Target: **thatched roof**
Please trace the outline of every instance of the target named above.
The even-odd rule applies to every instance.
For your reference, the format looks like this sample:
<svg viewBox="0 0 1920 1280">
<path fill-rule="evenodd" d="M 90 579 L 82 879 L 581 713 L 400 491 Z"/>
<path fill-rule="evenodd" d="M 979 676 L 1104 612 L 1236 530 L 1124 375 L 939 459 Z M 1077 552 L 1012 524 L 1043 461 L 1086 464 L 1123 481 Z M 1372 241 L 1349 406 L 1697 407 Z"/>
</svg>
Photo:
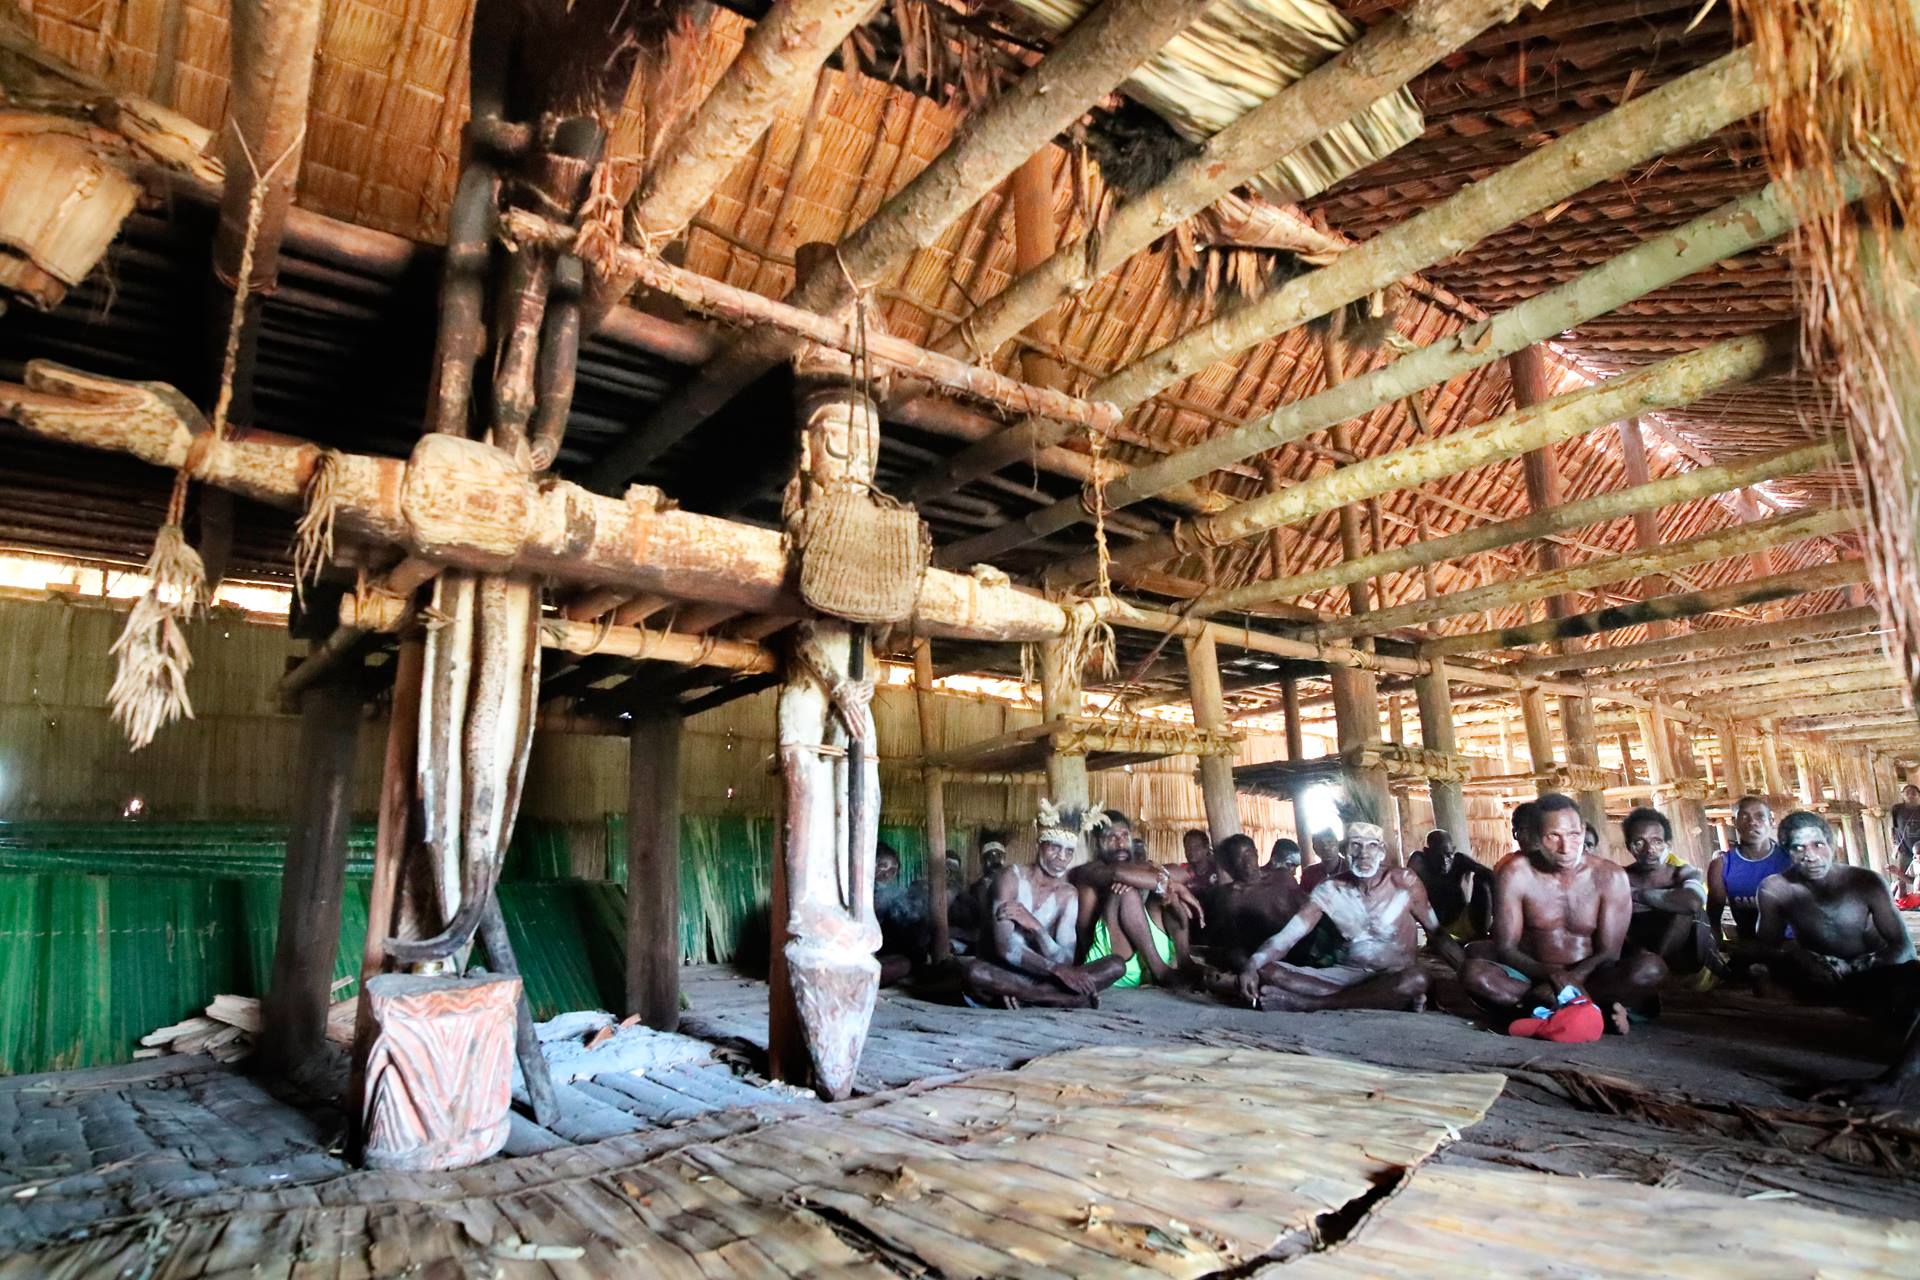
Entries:
<svg viewBox="0 0 1920 1280">
<path fill-rule="evenodd" d="M 892 4 L 779 119 L 709 201 L 684 239 L 686 267 L 776 297 L 791 286 L 796 245 L 838 240 L 953 140 L 988 78 L 1022 67 L 1046 41 L 1010 38 L 1010 18 L 983 0 L 924 5 Z M 1559 135 L 1728 51 L 1734 40 L 1726 5 L 1700 12 L 1699 0 L 1610 0 L 1528 10 L 1413 82 L 1410 93 L 1426 123 L 1418 138 L 1305 202 L 1304 212 L 1329 240 L 1363 240 Z M 430 245 L 443 237 L 463 124 L 470 0 L 331 0 L 322 37 L 298 206 L 317 215 Z M 418 430 L 432 323 L 432 256 L 374 236 L 347 258 L 293 246 L 263 342 L 261 426 L 319 440 L 399 452 Z M 1583 192 L 1409 281 L 1396 327 L 1415 344 L 1455 331 L 1767 181 L 1756 120 Z M 184 201 L 135 215 L 104 273 L 53 314 L 0 317 L 0 366 L 45 354 L 108 372 L 193 382 L 207 213 Z M 149 95 L 214 128 L 225 107 L 226 19 L 217 9 L 188 4 L 170 25 L 157 8 L 21 5 L 42 46 L 120 91 Z M 1554 344 L 1569 379 L 1606 376 L 1797 315 L 1790 259 L 1781 246 L 1723 263 L 1564 335 Z M 1321 342 L 1303 327 L 1204 370 L 1127 415 L 1110 452 L 1124 463 L 1147 461 L 1323 387 Z M 1058 354 L 1081 388 L 1204 319 L 1222 302 L 1181 289 L 1161 247 L 1138 256 L 1063 308 Z M 1011 278 L 1015 247 L 1006 188 L 987 197 L 877 290 L 890 331 L 932 342 Z M 1767 452 L 1839 429 L 1806 377 L 1781 377 L 1645 421 L 1654 477 Z M 786 470 L 787 422 L 750 394 L 643 475 L 695 507 L 773 520 Z M 712 341 L 690 325 L 678 360 L 605 336 L 589 345 L 561 469 L 586 465 L 640 419 Z M 642 69 L 611 132 L 614 154 L 643 159 L 713 84 L 738 48 L 748 19 L 717 9 L 663 66 Z M 1381 498 L 1378 522 L 1388 545 L 1511 517 L 1529 509 L 1519 459 Z M 157 481 L 89 463 L 113 487 L 83 528 L 28 503 L 10 508 L 0 539 L 94 555 L 137 553 Z M 1426 396 L 1424 426 L 1399 402 L 1352 425 L 1352 452 L 1369 457 L 1488 418 L 1513 404 L 1506 366 L 1498 362 Z M 1162 566 L 1165 580 L 1274 577 L 1341 558 L 1332 513 L 1196 560 Z M 1072 482 L 1021 468 L 926 508 L 938 542 L 971 535 L 1074 490 Z M 1210 476 L 1207 486 L 1236 501 L 1326 470 L 1340 459 L 1320 434 Z M 1861 553 L 1855 537 L 1842 535 L 1789 545 L 1762 571 L 1736 557 L 1672 574 L 1674 586 L 1705 587 Z M 1568 499 L 1627 483 L 1617 433 L 1605 429 L 1558 448 Z M 1534 552 L 1525 544 L 1435 567 L 1433 586 L 1442 593 L 1531 571 Z M 902 482 L 960 446 L 955 440 L 896 424 L 882 457 L 881 483 Z M 1663 511 L 1662 540 L 1676 541 L 1751 518 L 1750 503 L 1723 495 Z M 1851 477 L 1838 470 L 1752 495 L 1764 509 L 1858 501 Z M 0 472 L 12 493 L 79 482 L 53 451 L 12 452 Z M 1631 522 L 1619 520 L 1558 538 L 1569 561 L 1635 546 Z M 1840 590 L 1696 621 L 1704 628 L 1841 608 Z M 949 37 L 972 61 L 907 56 L 901 12 Z M 1090 545 L 1085 526 L 1003 558 L 1016 575 Z M 1084 225 L 1067 150 L 1050 146 L 1062 231 Z M 1339 9 L 1363 27 L 1404 6 L 1397 0 L 1350 0 Z M 1525 606 L 1440 625 L 1441 632 L 1529 622 Z M 1416 572 L 1382 582 L 1382 603 L 1418 599 L 1428 587 Z M 1635 582 L 1581 595 L 1577 609 L 1635 598 L 1649 587 Z M 1113 521 L 1116 538 L 1171 511 L 1149 501 Z M 1330 616 L 1348 609 L 1344 588 L 1296 602 Z M 264 545 L 244 563 L 262 573 L 276 567 Z M 998 358 L 1017 375 L 1017 343 Z"/>
</svg>

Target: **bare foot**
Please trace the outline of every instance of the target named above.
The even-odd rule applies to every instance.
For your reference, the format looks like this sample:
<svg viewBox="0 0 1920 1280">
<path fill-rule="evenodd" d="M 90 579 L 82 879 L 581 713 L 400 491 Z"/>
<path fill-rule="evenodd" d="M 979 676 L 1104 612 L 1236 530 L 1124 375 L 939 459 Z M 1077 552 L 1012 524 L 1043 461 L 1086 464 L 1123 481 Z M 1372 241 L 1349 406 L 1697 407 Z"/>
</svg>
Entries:
<svg viewBox="0 0 1920 1280">
<path fill-rule="evenodd" d="M 1610 1006 L 1608 1015 L 1611 1026 L 1614 1032 L 1624 1037 L 1630 1035 L 1631 1020 L 1627 1009 L 1623 1004 L 1616 1002 Z"/>
<path fill-rule="evenodd" d="M 1407 1006 L 1408 1011 L 1417 1013 L 1424 1012 L 1427 1006 L 1428 998 L 1426 992 L 1422 992 L 1411 999 Z"/>
</svg>

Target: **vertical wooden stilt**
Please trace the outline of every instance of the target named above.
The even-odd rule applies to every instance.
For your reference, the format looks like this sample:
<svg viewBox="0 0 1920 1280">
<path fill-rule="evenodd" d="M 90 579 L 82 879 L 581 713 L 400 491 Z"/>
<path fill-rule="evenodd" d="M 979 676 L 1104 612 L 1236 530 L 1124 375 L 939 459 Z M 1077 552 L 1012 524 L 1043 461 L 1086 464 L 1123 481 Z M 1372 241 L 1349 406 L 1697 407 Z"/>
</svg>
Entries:
<svg viewBox="0 0 1920 1280">
<path fill-rule="evenodd" d="M 1769 800 L 1777 815 L 1783 814 L 1793 801 L 1781 764 L 1776 726 L 1774 721 L 1769 720 L 1761 725 L 1759 737 L 1761 760 L 1764 780 Z"/>
<path fill-rule="evenodd" d="M 1223 734 L 1228 730 L 1215 640 L 1210 632 L 1199 637 L 1183 639 L 1192 707 L 1197 729 Z M 1226 755 L 1206 755 L 1199 758 L 1198 771 L 1210 836 L 1215 844 L 1241 832 L 1231 757 Z"/>
<path fill-rule="evenodd" d="M 927 878 L 930 917 L 932 924 L 932 957 L 936 963 L 951 957 L 946 851 L 948 847 L 945 810 L 944 778 L 940 770 L 927 763 L 923 768 L 926 800 Z M 913 644 L 915 691 L 923 758 L 932 758 L 944 749 L 942 709 L 935 691 L 931 641 L 922 637 Z"/>
<path fill-rule="evenodd" d="M 1046 641 L 1039 645 L 1043 722 L 1082 715 L 1082 673 L 1068 661 L 1064 641 Z M 1054 739 L 1048 739 L 1046 769 L 1050 795 L 1063 820 L 1077 827 L 1090 804 L 1090 783 L 1084 753 L 1058 750 Z M 1088 853 L 1083 842 L 1082 857 Z"/>
<path fill-rule="evenodd" d="M 680 999 L 680 754 L 683 721 L 671 709 L 636 717 L 630 736 L 627 875 L 626 1012 L 639 1015 L 648 1027 L 664 1031 L 677 1029 Z"/>
<path fill-rule="evenodd" d="M 279 905 L 278 928 L 268 990 L 262 1002 L 261 1065 L 271 1073 L 296 1078 L 315 1065 L 323 1050 L 342 912 L 354 762 L 362 699 L 358 668 L 310 685 L 300 696 L 301 729 L 294 775 L 297 781 Z"/>
<path fill-rule="evenodd" d="M 1590 698 L 1566 695 L 1560 701 L 1568 764 L 1577 768 L 1599 769 L 1599 745 Z M 1576 787 L 1574 796 L 1584 818 L 1599 834 L 1598 853 L 1612 858 L 1617 852 L 1606 814 L 1604 790 L 1590 786 Z"/>
<path fill-rule="evenodd" d="M 1454 754 L 1458 746 L 1451 711 L 1449 680 L 1444 662 L 1435 659 L 1430 670 L 1415 678 L 1423 746 L 1430 750 Z M 1470 852 L 1473 846 L 1462 784 L 1458 781 L 1432 780 L 1429 787 L 1436 825 L 1450 834 L 1457 849 Z"/>
<path fill-rule="evenodd" d="M 1723 722 L 1716 727 L 1719 750 L 1725 776 L 1721 781 L 1721 788 L 1730 801 L 1737 801 L 1746 787 L 1744 763 L 1739 743 L 1737 726 L 1730 722 Z"/>
<path fill-rule="evenodd" d="M 349 1155 L 357 1164 L 365 1146 L 361 1120 L 365 1113 L 365 1067 L 374 1027 L 366 983 L 385 968 L 385 940 L 395 932 L 399 879 L 408 848 L 419 725 L 424 640 L 417 632 L 406 635 L 398 645 L 376 831 L 374 868 L 368 892 L 367 930 L 364 942 L 347 1100 Z"/>
<path fill-rule="evenodd" d="M 1305 759 L 1302 714 L 1297 679 L 1290 676 L 1282 679 L 1281 684 L 1288 761 L 1297 763 Z M 1294 818 L 1295 838 L 1303 850 L 1307 849 L 1312 835 L 1305 800 L 1306 785 L 1295 780 L 1290 787 L 1290 798 Z"/>
<path fill-rule="evenodd" d="M 1691 738 L 1687 730 L 1674 726 L 1657 707 L 1654 715 L 1669 736 L 1672 768 L 1671 779 L 1674 791 L 1673 810 L 1669 816 L 1674 825 L 1682 856 L 1704 866 L 1714 851 L 1709 846 L 1712 836 L 1704 809 L 1705 784 L 1693 751 Z"/>
<path fill-rule="evenodd" d="M 1554 788 L 1548 776 L 1556 766 L 1553 738 L 1545 696 L 1538 688 L 1530 688 L 1522 691 L 1520 701 L 1528 748 L 1530 767 L 1536 776 L 1537 790 L 1543 793 Z"/>
</svg>

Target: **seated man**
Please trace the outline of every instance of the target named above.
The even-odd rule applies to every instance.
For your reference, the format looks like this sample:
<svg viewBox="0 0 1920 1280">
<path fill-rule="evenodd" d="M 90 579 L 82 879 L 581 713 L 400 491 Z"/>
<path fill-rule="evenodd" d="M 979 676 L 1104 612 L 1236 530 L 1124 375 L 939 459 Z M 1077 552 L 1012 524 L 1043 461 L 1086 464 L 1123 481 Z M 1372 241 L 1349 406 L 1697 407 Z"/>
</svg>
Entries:
<svg viewBox="0 0 1920 1280">
<path fill-rule="evenodd" d="M 1182 849 L 1185 862 L 1184 870 L 1188 887 L 1198 895 L 1225 879 L 1216 857 L 1208 832 L 1196 828 L 1185 831 L 1182 838 Z"/>
<path fill-rule="evenodd" d="M 1340 871 L 1317 885 L 1292 919 L 1255 951 L 1235 980 L 1233 990 L 1253 1007 L 1289 1011 L 1359 1008 L 1423 1010 L 1429 982 L 1417 963 L 1416 924 L 1426 929 L 1431 942 L 1450 963 L 1459 964 L 1459 946 L 1444 935 L 1418 877 L 1409 869 L 1388 867 L 1383 829 L 1367 822 L 1347 826 Z M 1331 922 L 1346 944 L 1342 962 L 1310 968 L 1283 958 L 1324 919 Z"/>
<path fill-rule="evenodd" d="M 1614 1029 L 1625 1035 L 1629 1011 L 1649 1007 L 1666 970 L 1659 956 L 1642 952 L 1623 960 L 1622 951 L 1631 912 L 1631 893 L 1624 868 L 1608 860 L 1585 856 L 1583 820 L 1573 799 L 1552 792 L 1531 803 L 1540 848 L 1508 855 L 1495 870 L 1494 958 L 1469 958 L 1460 975 L 1466 992 L 1498 1020 L 1513 1021 L 1537 1007 L 1556 1007 L 1565 988 L 1579 988 L 1609 1014 Z"/>
<path fill-rule="evenodd" d="M 1718 972 L 1726 968 L 1706 920 L 1707 887 L 1703 873 L 1669 851 L 1672 827 L 1667 818 L 1655 809 L 1641 807 L 1630 811 L 1622 825 L 1623 840 L 1634 861 L 1626 867 L 1632 902 L 1626 949 L 1658 954 L 1673 975 L 1694 974 L 1708 967 Z"/>
<path fill-rule="evenodd" d="M 1760 884 L 1757 941 L 1750 953 L 1764 964 L 1765 976 L 1782 983 L 1804 1002 L 1852 1007 L 1875 1013 L 1902 993 L 1915 966 L 1915 951 L 1885 882 L 1869 869 L 1836 864 L 1829 823 L 1817 814 L 1801 811 L 1790 814 L 1780 827 L 1779 838 L 1791 863 L 1789 870 Z"/>
<path fill-rule="evenodd" d="M 1324 830 L 1311 834 L 1310 843 L 1316 859 L 1314 863 L 1305 867 L 1299 879 L 1300 888 L 1309 892 L 1322 881 L 1344 869 L 1343 843 L 1330 831 Z"/>
<path fill-rule="evenodd" d="M 1166 868 L 1132 860 L 1132 832 L 1129 820 L 1117 810 L 1107 810 L 1097 831 L 1096 860 L 1074 867 L 1067 875 L 1079 894 L 1078 934 L 1085 964 L 1113 955 L 1125 962 L 1125 971 L 1116 986 L 1133 988 L 1149 980 L 1160 985 L 1184 985 L 1180 972 L 1189 962 L 1190 929 L 1204 925 L 1204 912 L 1189 890 Z"/>
<path fill-rule="evenodd" d="M 881 964 L 881 986 L 891 986 L 903 980 L 914 967 L 926 959 L 931 943 L 931 927 L 925 882 L 906 883 L 901 877 L 901 861 L 898 852 L 883 841 L 876 845 L 873 894 L 874 913 L 882 934 L 882 942 L 876 957 Z"/>
<path fill-rule="evenodd" d="M 968 885 L 954 898 L 949 915 L 949 930 L 956 952 L 973 955 L 979 951 L 982 936 L 990 924 L 989 899 L 992 881 L 1006 865 L 1007 850 L 1004 843 L 997 835 L 984 833 L 980 856 L 982 873 L 975 881 Z M 959 883 L 958 877 L 951 877 L 950 884 Z"/>
<path fill-rule="evenodd" d="M 1737 842 L 1711 859 L 1707 873 L 1708 894 L 1707 919 L 1716 941 L 1725 950 L 1735 952 L 1756 939 L 1758 922 L 1758 891 L 1765 880 L 1783 873 L 1791 866 L 1787 855 L 1775 840 L 1775 826 L 1769 803 L 1762 797 L 1747 794 L 1736 801 L 1732 816 Z M 1730 940 L 1725 932 L 1723 916 L 1730 911 L 1736 934 Z"/>
<path fill-rule="evenodd" d="M 1128 965 L 1113 955 L 1083 964 L 1077 964 L 1078 893 L 1066 878 L 1079 844 L 1078 833 L 1053 825 L 1041 831 L 1034 865 L 1003 867 L 993 878 L 989 898 L 989 927 L 981 933 L 979 957 L 962 963 L 962 990 L 969 1004 L 1016 1009 L 1023 1004 L 1067 1008 L 1096 1006 L 1097 992 L 1114 984 Z"/>
<path fill-rule="evenodd" d="M 1463 943 L 1486 935 L 1491 926 L 1493 872 L 1470 855 L 1457 850 L 1451 833 L 1438 827 L 1428 832 L 1423 847 L 1415 851 L 1407 863 L 1424 888 L 1445 933 Z"/>
<path fill-rule="evenodd" d="M 1215 962 L 1238 970 L 1252 951 L 1290 922 L 1306 898 L 1290 878 L 1264 873 L 1258 862 L 1257 847 L 1251 837 L 1237 833 L 1221 843 L 1218 858 L 1224 873 L 1220 882 L 1203 897 L 1209 924 L 1207 938 L 1216 949 Z"/>
<path fill-rule="evenodd" d="M 1282 837 L 1274 840 L 1264 872 L 1269 878 L 1284 879 L 1291 884 L 1298 885 L 1303 859 L 1303 853 L 1297 841 Z"/>
</svg>

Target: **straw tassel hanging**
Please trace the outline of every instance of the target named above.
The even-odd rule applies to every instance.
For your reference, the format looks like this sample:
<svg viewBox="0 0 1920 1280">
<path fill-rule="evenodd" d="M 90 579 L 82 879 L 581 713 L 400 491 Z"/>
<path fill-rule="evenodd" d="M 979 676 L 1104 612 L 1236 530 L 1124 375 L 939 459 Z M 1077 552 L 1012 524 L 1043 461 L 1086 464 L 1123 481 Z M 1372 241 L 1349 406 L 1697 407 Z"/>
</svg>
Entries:
<svg viewBox="0 0 1920 1280">
<path fill-rule="evenodd" d="M 176 475 L 165 517 L 143 572 L 148 582 L 110 651 L 116 662 L 115 676 L 108 693 L 110 716 L 125 732 L 131 750 L 142 750 L 169 723 L 194 716 L 186 680 L 193 661 L 182 623 L 202 610 L 207 601 L 207 575 L 201 555 L 188 543 L 182 524 L 191 476 L 205 448 L 194 448 Z M 243 252 L 223 359 L 221 384 L 206 442 L 216 445 L 224 436 L 232 398 L 243 319 L 266 192 L 266 177 L 298 149 L 303 132 L 264 176 L 255 167 Z"/>
</svg>

